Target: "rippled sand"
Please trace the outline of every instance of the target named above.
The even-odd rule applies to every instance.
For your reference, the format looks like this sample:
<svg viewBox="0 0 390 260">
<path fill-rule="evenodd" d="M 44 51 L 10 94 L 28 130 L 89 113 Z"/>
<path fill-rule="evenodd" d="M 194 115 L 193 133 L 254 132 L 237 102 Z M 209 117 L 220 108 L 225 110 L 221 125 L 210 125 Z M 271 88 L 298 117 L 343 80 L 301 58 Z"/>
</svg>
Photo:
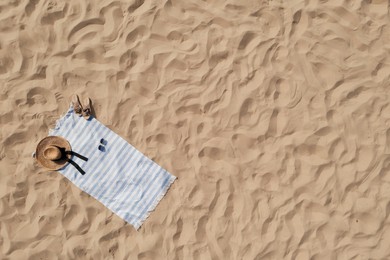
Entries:
<svg viewBox="0 0 390 260">
<path fill-rule="evenodd" d="M 339 259 L 390 259 L 390 118 L 389 55 L 390 47 L 389 2 L 384 0 L 356 1 L 343 0 L 299 1 L 266 0 L 260 1 L 111 1 L 68 1 L 17 0 L 0 2 L 0 255 L 2 259 Z M 73 93 L 92 98 L 96 117 L 178 178 L 166 196 L 138 232 L 95 200 L 81 191 L 58 173 L 45 171 L 37 166 L 30 156 L 36 145 L 67 109 Z"/>
</svg>

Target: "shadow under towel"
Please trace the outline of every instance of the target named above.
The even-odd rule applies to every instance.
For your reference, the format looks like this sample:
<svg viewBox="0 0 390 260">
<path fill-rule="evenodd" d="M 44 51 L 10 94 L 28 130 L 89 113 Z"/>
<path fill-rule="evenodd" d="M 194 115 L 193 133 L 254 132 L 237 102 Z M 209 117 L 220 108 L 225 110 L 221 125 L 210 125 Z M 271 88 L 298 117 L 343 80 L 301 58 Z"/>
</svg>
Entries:
<svg viewBox="0 0 390 260">
<path fill-rule="evenodd" d="M 74 152 L 88 158 L 88 162 L 72 155 L 72 160 L 85 172 L 84 176 L 70 163 L 58 171 L 78 187 L 99 201 L 117 215 L 138 229 L 164 196 L 176 177 L 171 174 L 140 152 L 125 140 L 97 120 L 93 117 L 87 120 L 75 114 L 71 106 L 67 113 L 57 121 L 56 127 L 48 135 L 55 136 L 61 136 L 68 140 Z"/>
</svg>

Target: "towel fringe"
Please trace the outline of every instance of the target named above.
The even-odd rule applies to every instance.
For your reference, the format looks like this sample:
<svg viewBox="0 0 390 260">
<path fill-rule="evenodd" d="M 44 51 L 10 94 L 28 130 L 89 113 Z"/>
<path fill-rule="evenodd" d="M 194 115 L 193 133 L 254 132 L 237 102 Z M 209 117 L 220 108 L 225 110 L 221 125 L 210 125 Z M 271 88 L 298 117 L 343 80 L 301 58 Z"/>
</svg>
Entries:
<svg viewBox="0 0 390 260">
<path fill-rule="evenodd" d="M 67 112 L 64 113 L 66 114 L 61 115 L 59 119 L 57 119 L 55 124 L 54 128 L 50 128 L 48 132 L 48 136 L 53 135 L 53 132 L 57 130 L 61 127 L 63 123 L 66 119 L 67 118 L 73 113 L 73 107 L 71 102 L 70 105 L 70 106 Z"/>
<path fill-rule="evenodd" d="M 143 219 L 141 219 L 138 223 L 133 225 L 136 230 L 138 231 L 139 229 L 143 224 L 149 216 L 156 208 L 159 203 L 166 194 L 171 186 L 177 178 L 176 176 L 172 176 L 172 177 L 169 181 L 168 185 L 165 186 L 163 191 L 161 193 L 156 199 L 153 204 L 151 204 L 146 213 Z"/>
</svg>

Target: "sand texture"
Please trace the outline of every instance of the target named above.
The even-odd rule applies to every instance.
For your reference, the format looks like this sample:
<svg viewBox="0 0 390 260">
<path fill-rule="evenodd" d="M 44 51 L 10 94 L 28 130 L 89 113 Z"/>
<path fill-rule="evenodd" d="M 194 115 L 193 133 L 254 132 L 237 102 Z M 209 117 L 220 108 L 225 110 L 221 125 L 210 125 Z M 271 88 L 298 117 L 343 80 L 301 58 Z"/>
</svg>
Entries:
<svg viewBox="0 0 390 260">
<path fill-rule="evenodd" d="M 83 1 L 8 0 L 0 3 L 0 259 L 276 259 L 390 259 L 390 59 L 390 25 L 389 2 L 385 0 L 335 0 L 181 1 L 175 0 Z M 91 97 L 97 118 L 178 178 L 165 197 L 138 232 L 91 197 L 81 191 L 60 174 L 39 168 L 30 156 L 37 144 L 67 109 L 73 93 Z"/>
</svg>

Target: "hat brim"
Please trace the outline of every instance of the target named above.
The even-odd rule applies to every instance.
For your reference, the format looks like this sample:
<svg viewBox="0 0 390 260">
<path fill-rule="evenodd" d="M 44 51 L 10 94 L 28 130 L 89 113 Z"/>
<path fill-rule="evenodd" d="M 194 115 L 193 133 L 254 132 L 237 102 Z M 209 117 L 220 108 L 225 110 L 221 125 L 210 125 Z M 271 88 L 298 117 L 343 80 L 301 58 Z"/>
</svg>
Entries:
<svg viewBox="0 0 390 260">
<path fill-rule="evenodd" d="M 58 160 L 54 161 L 45 158 L 43 153 L 47 147 L 52 146 L 56 146 L 60 148 L 64 148 L 66 152 L 70 152 L 71 151 L 71 147 L 69 142 L 65 139 L 59 136 L 49 136 L 41 140 L 37 146 L 35 155 L 37 161 L 39 165 L 50 170 L 58 170 L 62 168 L 66 165 L 67 165 L 70 159 L 71 159 L 71 155 L 70 153 L 66 153 L 64 157 Z"/>
</svg>

